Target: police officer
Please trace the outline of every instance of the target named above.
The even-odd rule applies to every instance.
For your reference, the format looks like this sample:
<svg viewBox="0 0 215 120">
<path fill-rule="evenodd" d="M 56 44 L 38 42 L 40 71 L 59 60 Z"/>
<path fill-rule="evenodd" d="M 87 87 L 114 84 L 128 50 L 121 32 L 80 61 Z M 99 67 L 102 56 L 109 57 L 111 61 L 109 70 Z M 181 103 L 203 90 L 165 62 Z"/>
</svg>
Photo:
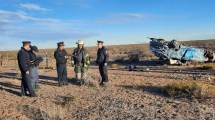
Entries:
<svg viewBox="0 0 215 120">
<path fill-rule="evenodd" d="M 22 76 L 21 88 L 21 92 L 22 96 L 26 96 L 28 95 L 27 92 L 28 91 L 30 97 L 35 97 L 37 96 L 34 91 L 32 87 L 30 78 L 29 77 L 29 71 L 31 64 L 30 57 L 28 51 L 30 50 L 30 46 L 31 42 L 29 41 L 23 41 L 25 42 L 21 42 L 23 43 L 23 47 L 19 50 L 17 57 L 18 61 L 18 63 Z"/>
<path fill-rule="evenodd" d="M 66 67 L 68 56 L 66 55 L 68 55 L 65 49 L 64 48 L 65 44 L 64 46 L 64 42 L 60 42 L 56 44 L 58 45 L 58 47 L 55 52 L 54 54 L 55 60 L 56 58 L 56 63 L 58 78 L 58 82 L 59 86 L 68 85 L 67 74 L 67 65 Z"/>
<path fill-rule="evenodd" d="M 39 64 L 43 61 L 43 58 L 39 56 L 38 55 L 39 51 L 37 47 L 35 46 L 31 46 L 31 49 L 29 53 L 30 55 L 31 64 L 30 69 L 30 77 L 32 86 L 34 91 L 38 91 L 40 89 L 39 84 L 39 79 L 38 68 Z"/>
<path fill-rule="evenodd" d="M 77 48 L 75 49 L 74 50 L 71 56 L 72 67 L 73 66 L 75 66 L 74 70 L 76 74 L 76 79 L 77 79 L 79 84 L 82 85 L 86 82 L 86 80 L 88 68 L 90 64 L 90 57 L 88 52 L 87 49 L 84 48 L 84 42 L 83 40 L 79 40 L 76 44 L 77 44 Z"/>
<path fill-rule="evenodd" d="M 103 45 L 103 41 L 97 41 L 98 45 L 97 59 L 96 62 L 98 66 L 99 64 L 99 68 L 100 74 L 102 78 L 100 85 L 103 86 L 107 86 L 108 84 L 108 79 L 107 64 L 109 56 L 107 51 L 105 47 Z"/>
</svg>

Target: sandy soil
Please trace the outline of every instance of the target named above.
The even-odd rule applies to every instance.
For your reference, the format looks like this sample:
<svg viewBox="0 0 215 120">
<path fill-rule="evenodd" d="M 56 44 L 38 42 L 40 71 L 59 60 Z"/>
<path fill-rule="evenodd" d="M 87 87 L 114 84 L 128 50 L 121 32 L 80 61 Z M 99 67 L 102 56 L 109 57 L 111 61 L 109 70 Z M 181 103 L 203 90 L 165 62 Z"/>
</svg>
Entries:
<svg viewBox="0 0 215 120">
<path fill-rule="evenodd" d="M 167 67 L 161 66 L 148 66 L 149 70 L 147 71 L 129 71 L 122 69 L 109 69 L 110 84 L 107 88 L 100 87 L 96 84 L 99 79 L 98 69 L 94 67 L 89 69 L 89 79 L 93 82 L 89 85 L 79 86 L 75 84 L 73 69 L 69 67 L 69 72 L 70 86 L 57 87 L 56 74 L 56 70 L 40 70 L 40 83 L 41 89 L 38 93 L 38 98 L 20 97 L 20 81 L 18 76 L 17 78 L 17 70 L 6 68 L 0 74 L 0 120 L 22 120 L 33 119 L 56 120 L 63 119 L 61 120 L 80 119 L 95 119 L 100 120 L 109 119 L 147 119 L 151 120 L 158 119 L 176 119 L 180 120 L 185 119 L 191 119 L 196 120 L 198 119 L 215 120 L 215 100 L 213 99 L 204 100 L 188 99 L 175 99 L 169 97 L 160 91 L 160 87 L 177 80 L 192 79 L 201 74 L 201 78 L 215 85 L 215 71 L 201 71 L 195 70 L 191 67 L 172 66 Z"/>
</svg>

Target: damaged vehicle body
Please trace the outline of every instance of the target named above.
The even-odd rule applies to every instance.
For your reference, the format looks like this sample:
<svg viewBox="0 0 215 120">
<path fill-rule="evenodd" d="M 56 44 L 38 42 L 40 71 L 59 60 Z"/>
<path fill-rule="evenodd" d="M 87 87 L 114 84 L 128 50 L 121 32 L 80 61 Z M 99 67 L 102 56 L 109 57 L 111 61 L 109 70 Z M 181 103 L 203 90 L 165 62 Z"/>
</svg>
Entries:
<svg viewBox="0 0 215 120">
<path fill-rule="evenodd" d="M 160 60 L 166 62 L 167 62 L 170 64 L 186 64 L 187 61 L 207 62 L 213 62 L 215 59 L 215 55 L 213 52 L 203 49 L 187 46 L 183 45 L 177 41 L 175 40 L 169 41 L 165 41 L 164 39 L 148 38 L 151 40 L 149 44 L 150 46 L 151 51 L 153 52 L 155 56 L 159 57 Z"/>
</svg>

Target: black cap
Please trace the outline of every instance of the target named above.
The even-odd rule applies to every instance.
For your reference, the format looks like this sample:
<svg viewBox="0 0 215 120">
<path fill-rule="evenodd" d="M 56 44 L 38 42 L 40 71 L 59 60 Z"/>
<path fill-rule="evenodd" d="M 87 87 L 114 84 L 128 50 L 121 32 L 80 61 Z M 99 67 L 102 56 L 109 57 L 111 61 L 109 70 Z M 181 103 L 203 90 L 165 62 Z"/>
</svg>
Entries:
<svg viewBox="0 0 215 120">
<path fill-rule="evenodd" d="M 58 42 L 57 45 L 60 46 L 65 46 L 64 43 L 65 42 Z"/>
<path fill-rule="evenodd" d="M 97 43 L 105 43 L 102 41 L 98 40 Z"/>
<path fill-rule="evenodd" d="M 26 44 L 31 44 L 31 42 L 29 41 L 24 41 L 21 43 Z"/>
<path fill-rule="evenodd" d="M 31 46 L 31 50 L 35 52 L 39 52 L 38 48 L 36 47 L 38 46 Z"/>
</svg>

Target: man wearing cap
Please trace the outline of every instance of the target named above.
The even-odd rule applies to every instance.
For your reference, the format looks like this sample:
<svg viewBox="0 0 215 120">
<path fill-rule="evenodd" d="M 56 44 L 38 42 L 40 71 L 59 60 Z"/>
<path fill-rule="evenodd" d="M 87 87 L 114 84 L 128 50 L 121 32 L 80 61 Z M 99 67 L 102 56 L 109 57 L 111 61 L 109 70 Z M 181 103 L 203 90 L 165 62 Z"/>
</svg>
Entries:
<svg viewBox="0 0 215 120">
<path fill-rule="evenodd" d="M 32 86 L 34 91 L 38 91 L 40 89 L 39 85 L 39 81 L 38 68 L 39 64 L 43 61 L 43 58 L 39 56 L 38 55 L 39 51 L 37 47 L 35 46 L 31 46 L 31 49 L 29 53 L 30 55 L 31 64 L 30 69 L 30 78 Z"/>
<path fill-rule="evenodd" d="M 89 66 L 90 64 L 90 57 L 88 52 L 87 49 L 84 48 L 84 42 L 83 40 L 79 40 L 76 44 L 77 44 L 77 48 L 75 49 L 74 50 L 71 56 L 71 60 L 72 66 L 76 67 L 74 69 L 74 70 L 76 74 L 76 79 L 77 79 L 79 84 L 82 85 L 86 82 L 87 73 L 86 75 Z"/>
<path fill-rule="evenodd" d="M 103 45 L 103 41 L 97 41 L 98 45 L 97 58 L 96 62 L 99 67 L 100 74 L 102 78 L 100 85 L 103 86 L 107 86 L 108 84 L 108 79 L 107 64 L 109 56 L 107 51 L 105 47 Z"/>
<path fill-rule="evenodd" d="M 29 72 L 31 64 L 30 57 L 28 51 L 30 50 L 30 46 L 31 42 L 27 41 L 22 42 L 23 44 L 23 46 L 19 51 L 17 56 L 18 62 L 19 67 L 22 75 L 21 90 L 21 95 L 23 96 L 27 96 L 27 90 L 28 92 L 30 97 L 35 97 L 37 96 L 34 91 L 32 87 L 30 78 L 29 77 Z"/>
<path fill-rule="evenodd" d="M 68 55 L 65 49 L 64 48 L 65 44 L 64 46 L 64 42 L 60 42 L 56 44 L 58 45 L 58 47 L 55 52 L 54 54 L 55 60 L 56 58 L 56 63 L 58 78 L 58 82 L 59 86 L 68 85 L 67 74 L 67 65 L 66 67 L 68 56 L 66 55 Z"/>
</svg>

